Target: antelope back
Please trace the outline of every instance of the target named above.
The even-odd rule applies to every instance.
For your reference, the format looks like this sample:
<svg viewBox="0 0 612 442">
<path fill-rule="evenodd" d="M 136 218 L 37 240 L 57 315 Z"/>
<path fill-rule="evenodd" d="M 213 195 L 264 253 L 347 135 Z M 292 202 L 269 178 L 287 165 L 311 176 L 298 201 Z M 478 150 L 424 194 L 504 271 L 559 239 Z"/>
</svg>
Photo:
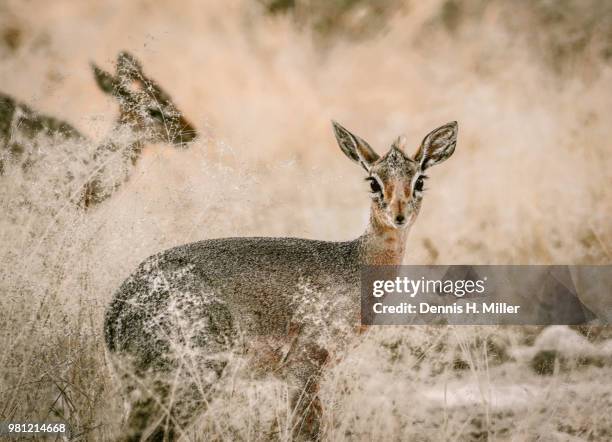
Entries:
<svg viewBox="0 0 612 442">
<path fill-rule="evenodd" d="M 0 175 L 2 175 L 9 163 L 20 164 L 24 169 L 28 169 L 37 159 L 38 150 L 47 150 L 52 144 L 63 143 L 69 140 L 82 141 L 86 139 L 80 132 L 67 122 L 38 112 L 8 95 L 0 93 Z"/>
</svg>

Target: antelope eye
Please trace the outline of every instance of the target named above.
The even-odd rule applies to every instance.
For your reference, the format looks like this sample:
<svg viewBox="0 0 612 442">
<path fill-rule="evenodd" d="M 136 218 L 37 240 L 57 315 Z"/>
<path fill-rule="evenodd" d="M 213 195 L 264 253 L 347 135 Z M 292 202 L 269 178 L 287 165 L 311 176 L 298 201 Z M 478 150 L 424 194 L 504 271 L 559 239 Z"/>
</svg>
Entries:
<svg viewBox="0 0 612 442">
<path fill-rule="evenodd" d="M 147 111 L 150 116 L 155 119 L 162 120 L 163 120 L 163 116 L 162 112 L 158 109 L 154 108 L 149 108 Z"/>
<path fill-rule="evenodd" d="M 416 181 L 414 187 L 415 191 L 422 192 L 424 187 L 424 180 L 422 176 L 420 176 Z"/>
<path fill-rule="evenodd" d="M 378 193 L 382 190 L 378 182 L 375 178 L 371 177 L 368 178 L 368 179 L 370 183 L 371 192 L 374 193 Z"/>
</svg>

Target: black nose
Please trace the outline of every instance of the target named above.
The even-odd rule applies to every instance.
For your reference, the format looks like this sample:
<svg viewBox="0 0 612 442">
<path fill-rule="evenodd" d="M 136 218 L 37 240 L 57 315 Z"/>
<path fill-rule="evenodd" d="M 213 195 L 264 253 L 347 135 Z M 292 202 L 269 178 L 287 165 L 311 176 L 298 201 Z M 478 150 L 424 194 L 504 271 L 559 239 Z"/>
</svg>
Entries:
<svg viewBox="0 0 612 442">
<path fill-rule="evenodd" d="M 397 215 L 395 219 L 395 222 L 399 225 L 403 224 L 405 220 L 405 217 L 402 215 Z"/>
</svg>

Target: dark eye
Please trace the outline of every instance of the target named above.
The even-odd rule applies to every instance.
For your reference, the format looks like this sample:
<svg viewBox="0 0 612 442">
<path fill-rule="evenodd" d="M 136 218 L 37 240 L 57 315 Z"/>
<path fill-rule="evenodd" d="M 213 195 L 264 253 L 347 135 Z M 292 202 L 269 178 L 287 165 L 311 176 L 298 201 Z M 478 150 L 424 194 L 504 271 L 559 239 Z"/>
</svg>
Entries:
<svg viewBox="0 0 612 442">
<path fill-rule="evenodd" d="M 416 180 L 414 187 L 415 191 L 420 192 L 422 192 L 424 187 L 424 178 L 425 177 L 421 176 Z"/>
<path fill-rule="evenodd" d="M 375 178 L 371 177 L 368 177 L 367 180 L 369 180 L 370 184 L 371 192 L 374 193 L 380 193 L 382 189 L 381 188 L 378 182 Z"/>
<path fill-rule="evenodd" d="M 149 108 L 147 111 L 149 115 L 150 116 L 155 119 L 162 120 L 163 120 L 163 116 L 162 112 L 158 109 L 154 108 Z"/>
</svg>

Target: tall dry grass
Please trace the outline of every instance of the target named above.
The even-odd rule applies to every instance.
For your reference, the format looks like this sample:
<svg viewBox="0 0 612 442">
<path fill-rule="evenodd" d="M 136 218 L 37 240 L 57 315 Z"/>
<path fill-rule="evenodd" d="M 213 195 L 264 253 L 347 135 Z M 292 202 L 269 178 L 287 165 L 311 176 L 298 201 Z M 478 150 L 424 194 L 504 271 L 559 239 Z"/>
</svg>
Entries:
<svg viewBox="0 0 612 442">
<path fill-rule="evenodd" d="M 459 145 L 453 159 L 433 171 L 423 209 L 409 239 L 406 264 L 455 263 L 610 263 L 612 254 L 610 116 L 609 9 L 604 2 L 453 2 L 384 2 L 391 10 L 371 11 L 363 1 L 331 13 L 316 9 L 270 14 L 256 2 L 141 1 L 53 2 L 8 0 L 0 5 L 2 91 L 67 120 L 95 139 L 102 139 L 117 110 L 96 88 L 87 64 L 90 60 L 109 65 L 119 50 L 128 49 L 141 58 L 147 72 L 168 90 L 203 136 L 187 151 L 151 145 L 122 190 L 96 211 L 84 214 L 54 194 L 55 178 L 62 168 L 51 158 L 27 178 L 15 170 L 0 178 L 0 399 L 0 420 L 66 419 L 82 440 L 108 440 L 118 432 L 122 404 L 105 359 L 101 325 L 104 309 L 116 288 L 143 258 L 164 248 L 204 238 L 251 235 L 287 235 L 343 241 L 361 233 L 367 220 L 368 199 L 360 170 L 346 160 L 335 145 L 328 120 L 335 118 L 382 150 L 404 131 L 415 147 L 427 131 L 451 119 L 460 121 Z M 327 373 L 323 387 L 325 436 L 331 440 L 447 440 L 607 439 L 611 434 L 608 363 L 586 366 L 554 364 L 549 378 L 533 374 L 526 355 L 538 330 L 484 327 L 374 329 Z M 273 380 L 257 381 L 237 377 L 189 431 L 197 439 L 263 439 L 275 419 L 282 423 L 276 437 L 288 439 L 287 387 Z"/>
</svg>

